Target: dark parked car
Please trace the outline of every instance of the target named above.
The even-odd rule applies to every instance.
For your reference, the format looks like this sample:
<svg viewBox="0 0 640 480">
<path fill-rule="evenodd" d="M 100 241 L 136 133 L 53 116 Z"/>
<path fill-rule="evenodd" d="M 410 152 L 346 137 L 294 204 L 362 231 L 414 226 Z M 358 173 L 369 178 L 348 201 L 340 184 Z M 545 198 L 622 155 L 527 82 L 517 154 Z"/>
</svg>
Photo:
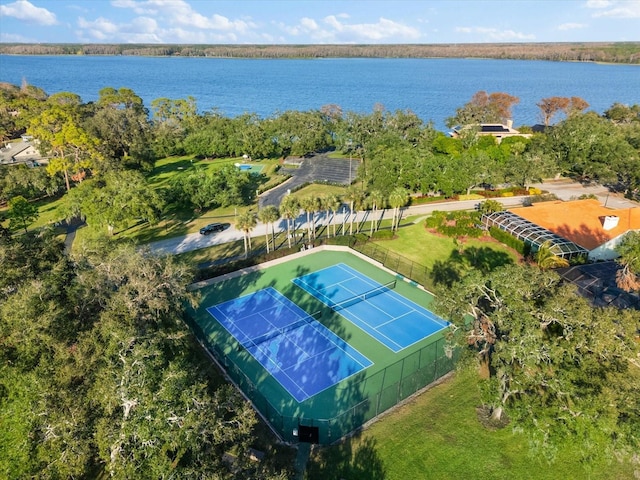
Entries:
<svg viewBox="0 0 640 480">
<path fill-rule="evenodd" d="M 204 227 L 200 229 L 200 234 L 204 235 L 208 235 L 210 233 L 214 232 L 221 231 L 224 229 L 224 225 L 221 223 L 211 223 L 213 224 L 209 224 Z"/>
</svg>

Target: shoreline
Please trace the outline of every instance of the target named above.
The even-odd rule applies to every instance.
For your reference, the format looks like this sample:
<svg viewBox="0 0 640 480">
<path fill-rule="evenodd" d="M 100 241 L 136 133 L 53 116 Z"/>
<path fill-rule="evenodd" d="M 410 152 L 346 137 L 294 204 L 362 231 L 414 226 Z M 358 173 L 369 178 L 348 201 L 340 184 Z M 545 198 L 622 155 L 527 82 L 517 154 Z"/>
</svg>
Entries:
<svg viewBox="0 0 640 480">
<path fill-rule="evenodd" d="M 622 65 L 640 65 L 640 42 L 592 42 L 558 43 L 550 43 L 412 44 L 368 44 L 358 45 L 336 44 L 257 44 L 253 45 L 235 44 L 81 44 L 77 43 L 61 44 L 0 43 L 0 55 L 32 56 L 117 56 L 170 57 L 231 59 L 329 59 L 346 58 L 431 59 L 504 59 L 511 60 L 595 63 Z"/>
</svg>

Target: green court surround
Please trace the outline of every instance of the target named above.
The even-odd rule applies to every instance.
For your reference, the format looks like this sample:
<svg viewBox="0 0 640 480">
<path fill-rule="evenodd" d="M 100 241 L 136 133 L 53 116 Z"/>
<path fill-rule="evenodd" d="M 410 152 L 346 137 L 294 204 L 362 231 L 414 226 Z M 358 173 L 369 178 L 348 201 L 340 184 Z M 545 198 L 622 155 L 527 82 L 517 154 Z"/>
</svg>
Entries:
<svg viewBox="0 0 640 480">
<path fill-rule="evenodd" d="M 291 282 L 292 279 L 338 263 L 344 263 L 382 284 L 395 279 L 397 275 L 369 259 L 345 247 L 322 247 L 292 255 L 272 262 L 197 284 L 191 287 L 200 294 L 198 306 L 190 312 L 190 323 L 199 338 L 228 376 L 242 391 L 282 440 L 294 443 L 299 441 L 299 427 L 317 427 L 319 443 L 326 444 L 334 442 L 423 388 L 453 369 L 455 358 L 445 347 L 444 331 L 438 332 L 397 353 L 391 350 Z M 309 313 L 321 311 L 320 322 L 372 361 L 374 365 L 299 404 L 245 349 L 241 348 L 232 336 L 206 311 L 208 307 L 267 287 L 274 288 Z M 433 296 L 412 282 L 398 278 L 396 292 L 428 309 Z"/>
</svg>

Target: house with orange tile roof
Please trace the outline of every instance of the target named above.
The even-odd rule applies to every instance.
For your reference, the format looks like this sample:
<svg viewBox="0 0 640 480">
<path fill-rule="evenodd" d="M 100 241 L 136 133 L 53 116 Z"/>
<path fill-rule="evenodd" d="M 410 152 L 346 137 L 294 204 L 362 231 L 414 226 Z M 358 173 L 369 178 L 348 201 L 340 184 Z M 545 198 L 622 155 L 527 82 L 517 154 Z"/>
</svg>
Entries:
<svg viewBox="0 0 640 480">
<path fill-rule="evenodd" d="M 640 207 L 624 209 L 613 209 L 605 207 L 597 199 L 586 199 L 571 201 L 558 201 L 537 203 L 531 206 L 510 209 L 511 212 L 564 238 L 586 249 L 590 260 L 610 260 L 618 256 L 614 249 L 626 232 L 633 231 L 640 231 Z"/>
</svg>

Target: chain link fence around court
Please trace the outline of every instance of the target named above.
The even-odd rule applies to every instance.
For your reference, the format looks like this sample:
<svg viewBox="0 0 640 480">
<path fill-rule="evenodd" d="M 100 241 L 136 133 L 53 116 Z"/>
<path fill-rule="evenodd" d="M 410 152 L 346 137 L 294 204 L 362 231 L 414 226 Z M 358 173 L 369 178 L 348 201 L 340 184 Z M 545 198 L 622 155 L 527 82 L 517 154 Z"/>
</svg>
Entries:
<svg viewBox="0 0 640 480">
<path fill-rule="evenodd" d="M 355 242 L 352 248 L 357 251 L 379 262 L 385 267 L 429 289 L 432 287 L 430 273 L 429 269 L 425 266 L 409 259 L 374 242 Z"/>
<path fill-rule="evenodd" d="M 317 236 L 312 243 L 317 246 L 324 244 L 347 246 L 379 262 L 385 267 L 422 286 L 429 290 L 433 290 L 433 284 L 428 267 L 411 260 L 370 240 L 367 235 L 362 234 L 358 235 L 348 235 L 332 237 L 326 236 Z M 300 241 L 291 248 L 286 248 L 286 243 L 279 248 L 268 253 L 260 250 L 252 252 L 248 257 L 229 259 L 216 265 L 212 265 L 199 269 L 196 281 L 202 280 L 243 268 L 290 255 L 300 250 L 300 244 L 304 245 L 304 241 Z"/>
<path fill-rule="evenodd" d="M 315 418 L 309 415 L 299 416 L 288 416 L 274 406 L 245 373 L 242 368 L 226 355 L 221 347 L 208 342 L 198 325 L 190 321 L 189 323 L 204 346 L 233 382 L 240 389 L 283 441 L 293 443 L 298 442 L 297 432 L 301 426 L 318 428 L 319 444 L 330 444 L 359 428 L 366 423 L 452 371 L 458 356 L 458 351 L 451 348 L 444 338 L 439 337 L 429 344 L 369 376 L 356 380 L 349 380 L 336 387 L 334 400 L 340 413 L 331 418 Z"/>
</svg>

